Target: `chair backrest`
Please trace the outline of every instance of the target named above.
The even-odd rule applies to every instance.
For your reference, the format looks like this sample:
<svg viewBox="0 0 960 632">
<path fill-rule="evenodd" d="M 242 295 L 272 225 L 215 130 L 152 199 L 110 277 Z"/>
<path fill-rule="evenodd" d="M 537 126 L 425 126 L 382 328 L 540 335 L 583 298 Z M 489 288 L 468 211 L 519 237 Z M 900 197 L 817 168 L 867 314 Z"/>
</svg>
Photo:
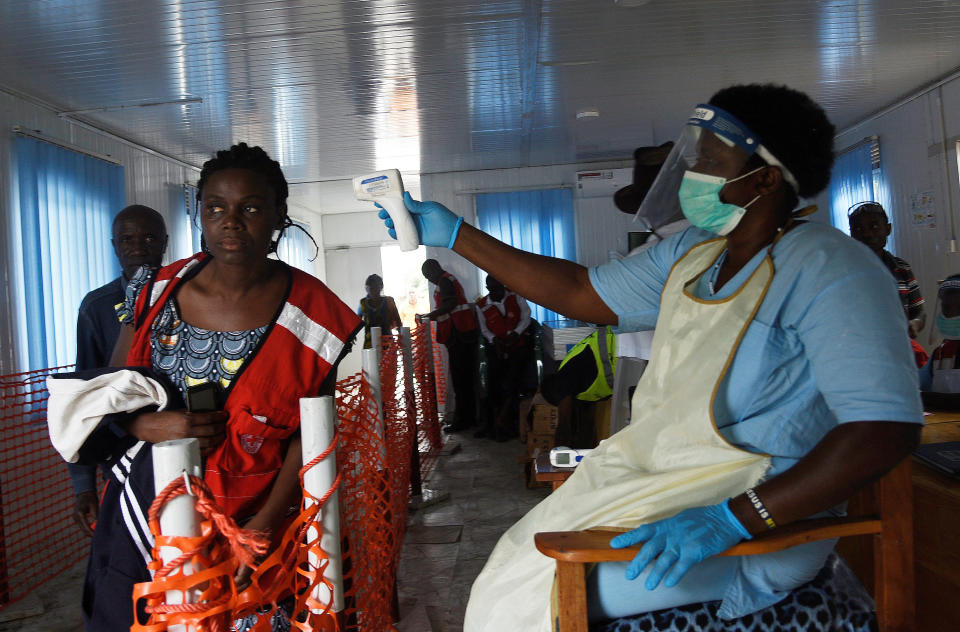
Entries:
<svg viewBox="0 0 960 632">
<path fill-rule="evenodd" d="M 874 568 L 873 583 L 879 632 L 913 632 L 915 628 L 915 600 L 912 471 L 912 458 L 908 457 L 886 475 L 851 499 L 850 514 L 844 518 L 818 519 L 798 522 L 766 533 L 732 547 L 721 555 L 749 555 L 773 552 L 815 540 L 867 535 L 872 535 Z M 538 533 L 535 537 L 536 547 L 544 554 L 557 560 L 559 632 L 587 632 L 585 564 L 603 561 L 629 561 L 640 548 L 610 549 L 608 544 L 611 533 L 600 531 Z"/>
</svg>

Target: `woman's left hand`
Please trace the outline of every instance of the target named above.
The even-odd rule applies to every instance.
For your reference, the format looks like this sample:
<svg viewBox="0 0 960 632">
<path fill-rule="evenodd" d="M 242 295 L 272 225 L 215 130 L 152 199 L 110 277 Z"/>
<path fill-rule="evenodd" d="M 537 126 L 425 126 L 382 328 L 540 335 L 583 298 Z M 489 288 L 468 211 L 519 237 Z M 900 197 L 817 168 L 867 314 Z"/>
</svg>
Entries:
<svg viewBox="0 0 960 632">
<path fill-rule="evenodd" d="M 727 501 L 714 505 L 687 509 L 670 518 L 647 524 L 613 538 L 610 543 L 611 548 L 624 548 L 646 542 L 627 568 L 625 575 L 628 580 L 634 580 L 656 557 L 656 561 L 645 582 L 645 589 L 654 590 L 666 574 L 665 587 L 674 587 L 694 564 L 720 553 L 744 539 L 750 539 L 751 535 L 730 510 Z"/>
<path fill-rule="evenodd" d="M 239 593 L 246 589 L 251 583 L 251 578 L 253 570 L 252 568 L 246 565 L 241 565 L 238 570 L 234 578 L 234 580 L 237 592 Z"/>
</svg>

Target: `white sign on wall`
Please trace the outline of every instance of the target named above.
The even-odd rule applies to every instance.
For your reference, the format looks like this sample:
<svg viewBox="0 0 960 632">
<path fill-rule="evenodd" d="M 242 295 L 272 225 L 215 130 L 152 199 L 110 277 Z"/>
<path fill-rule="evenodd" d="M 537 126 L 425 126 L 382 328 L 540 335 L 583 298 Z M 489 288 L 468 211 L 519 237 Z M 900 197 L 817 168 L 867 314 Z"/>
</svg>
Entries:
<svg viewBox="0 0 960 632">
<path fill-rule="evenodd" d="M 934 197 L 932 191 L 925 191 L 910 195 L 910 213 L 911 223 L 915 226 L 926 226 L 931 229 L 936 227 L 936 221 Z"/>
</svg>

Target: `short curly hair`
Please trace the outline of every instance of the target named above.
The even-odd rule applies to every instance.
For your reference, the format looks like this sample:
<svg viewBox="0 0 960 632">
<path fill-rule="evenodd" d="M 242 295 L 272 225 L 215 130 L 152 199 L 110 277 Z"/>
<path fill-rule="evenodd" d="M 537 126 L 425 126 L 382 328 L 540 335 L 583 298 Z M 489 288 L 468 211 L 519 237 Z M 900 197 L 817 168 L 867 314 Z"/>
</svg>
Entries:
<svg viewBox="0 0 960 632">
<path fill-rule="evenodd" d="M 714 94 L 709 103 L 730 113 L 750 128 L 760 141 L 797 179 L 799 196 L 809 198 L 823 190 L 828 184 L 834 159 L 833 144 L 835 129 L 822 108 L 805 94 L 785 86 L 772 84 L 733 85 Z"/>
<path fill-rule="evenodd" d="M 200 176 L 197 185 L 197 201 L 201 200 L 203 188 L 211 175 L 220 170 L 236 168 L 250 170 L 263 175 L 273 189 L 276 196 L 276 202 L 278 209 L 284 206 L 289 193 L 288 185 L 279 163 L 273 159 L 259 146 L 250 147 L 246 143 L 242 142 L 232 146 L 227 150 L 219 150 L 215 156 L 203 164 Z"/>
</svg>

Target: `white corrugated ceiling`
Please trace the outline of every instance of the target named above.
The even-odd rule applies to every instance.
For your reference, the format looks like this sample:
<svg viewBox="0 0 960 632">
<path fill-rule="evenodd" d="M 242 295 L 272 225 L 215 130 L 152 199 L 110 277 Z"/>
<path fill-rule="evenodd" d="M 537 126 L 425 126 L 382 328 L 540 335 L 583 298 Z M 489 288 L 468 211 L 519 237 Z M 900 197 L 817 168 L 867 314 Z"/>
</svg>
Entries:
<svg viewBox="0 0 960 632">
<path fill-rule="evenodd" d="M 839 0 L 805 1 L 741 0 L 573 0 L 351 0 L 329 1 L 251 0 L 1 0 L 0 5 L 0 85 L 45 101 L 61 112 L 197 166 L 214 151 L 241 140 L 262 145 L 282 163 L 290 180 L 304 182 L 342 178 L 394 164 L 409 172 L 438 172 L 552 164 L 628 157 L 635 146 L 671 140 L 691 106 L 727 84 L 771 80 L 805 90 L 823 105 L 839 128 L 960 67 L 960 3 L 943 0 Z M 600 116 L 577 119 L 577 111 L 595 109 Z M 193 102 L 121 108 L 177 100 Z"/>
</svg>

